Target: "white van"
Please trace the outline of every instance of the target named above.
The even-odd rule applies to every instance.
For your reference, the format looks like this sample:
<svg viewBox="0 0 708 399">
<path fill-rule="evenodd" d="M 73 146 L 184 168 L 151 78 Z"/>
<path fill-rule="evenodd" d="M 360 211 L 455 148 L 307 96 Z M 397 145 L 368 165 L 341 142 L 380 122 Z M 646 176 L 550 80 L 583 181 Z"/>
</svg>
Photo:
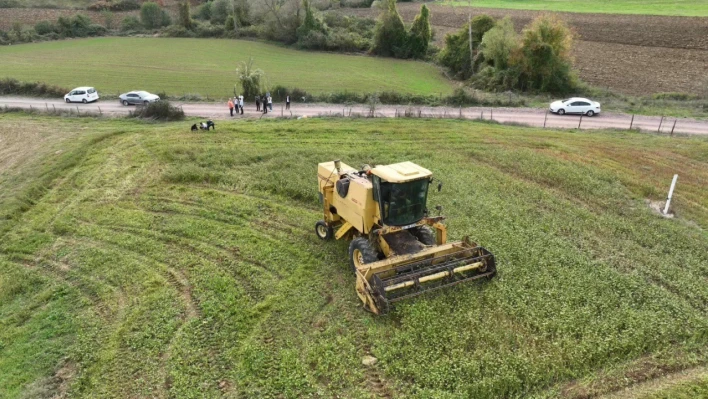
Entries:
<svg viewBox="0 0 708 399">
<path fill-rule="evenodd" d="M 78 87 L 73 90 L 69 93 L 64 96 L 65 103 L 79 102 L 86 103 L 96 101 L 100 98 L 95 88 L 91 87 Z"/>
</svg>

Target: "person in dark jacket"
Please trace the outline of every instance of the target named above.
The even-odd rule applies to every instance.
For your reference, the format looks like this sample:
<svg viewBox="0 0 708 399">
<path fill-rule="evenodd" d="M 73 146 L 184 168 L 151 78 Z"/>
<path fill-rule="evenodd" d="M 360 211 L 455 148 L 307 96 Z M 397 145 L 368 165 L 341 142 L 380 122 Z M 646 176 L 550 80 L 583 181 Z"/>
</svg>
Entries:
<svg viewBox="0 0 708 399">
<path fill-rule="evenodd" d="M 261 96 L 257 95 L 256 94 L 255 99 L 257 110 L 258 111 L 260 111 L 260 97 Z"/>
</svg>

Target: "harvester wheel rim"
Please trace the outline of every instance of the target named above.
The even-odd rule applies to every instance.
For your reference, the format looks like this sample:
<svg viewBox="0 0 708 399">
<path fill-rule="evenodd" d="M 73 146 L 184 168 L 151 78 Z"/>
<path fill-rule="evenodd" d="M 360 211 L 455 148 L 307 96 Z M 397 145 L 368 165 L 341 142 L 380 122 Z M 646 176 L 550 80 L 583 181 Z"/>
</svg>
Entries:
<svg viewBox="0 0 708 399">
<path fill-rule="evenodd" d="M 326 227 L 322 225 L 318 225 L 317 228 L 317 232 L 320 237 L 323 238 L 327 235 L 327 231 Z"/>
<path fill-rule="evenodd" d="M 353 260 L 356 267 L 358 268 L 364 264 L 364 260 L 363 253 L 358 249 L 354 249 L 353 254 Z"/>
<path fill-rule="evenodd" d="M 332 228 L 329 226 L 323 221 L 318 221 L 316 224 L 315 228 L 315 232 L 318 237 L 323 240 L 328 240 L 332 238 L 333 234 Z"/>
</svg>

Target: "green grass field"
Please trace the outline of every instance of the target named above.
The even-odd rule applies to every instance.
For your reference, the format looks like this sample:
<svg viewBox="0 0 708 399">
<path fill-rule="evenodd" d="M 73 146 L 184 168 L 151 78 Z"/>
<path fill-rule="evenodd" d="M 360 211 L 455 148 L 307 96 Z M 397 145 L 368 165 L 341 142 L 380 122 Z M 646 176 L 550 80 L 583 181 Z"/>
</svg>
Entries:
<svg viewBox="0 0 708 399">
<path fill-rule="evenodd" d="M 218 123 L 215 133 L 189 133 L 190 122 L 158 124 L 120 119 L 63 118 L 4 114 L 0 119 L 0 201 L 0 398 L 100 397 L 255 398 L 585 398 L 687 368 L 704 367 L 708 359 L 708 185 L 708 139 L 672 138 L 625 132 L 561 132 L 447 120 L 268 120 Z M 499 275 L 489 282 L 463 285 L 404 302 L 385 318 L 362 311 L 347 264 L 347 242 L 319 242 L 312 227 L 321 216 L 316 193 L 316 163 L 337 158 L 354 165 L 412 160 L 432 170 L 445 184 L 442 193 L 430 193 L 430 205 L 442 204 L 452 240 L 468 235 L 497 255 Z M 673 205 L 678 218 L 668 220 L 653 213 L 644 201 L 664 199 L 671 174 L 681 173 Z M 362 365 L 360 359 L 369 352 L 380 360 L 372 369 Z"/>
<path fill-rule="evenodd" d="M 708 2 L 701 0 L 472 0 L 472 6 L 477 7 L 500 8 L 527 10 L 591 13 L 626 14 L 660 15 L 679 16 L 694 16 L 703 17 L 708 16 Z M 438 3 L 451 5 L 468 6 L 470 2 L 455 0 L 451 1 L 443 0 Z"/>
<path fill-rule="evenodd" d="M 40 81 L 69 88 L 82 85 L 95 86 L 100 93 L 109 94 L 140 89 L 176 95 L 195 93 L 217 97 L 233 96 L 234 85 L 237 80 L 236 71 L 239 62 L 254 58 L 255 66 L 264 70 L 269 84 L 301 88 L 313 93 L 394 91 L 417 94 L 449 94 L 454 87 L 435 66 L 427 63 L 361 56 L 299 51 L 265 43 L 239 40 L 160 38 L 99 38 L 95 39 L 72 40 L 0 47 L 0 76 L 29 81 Z"/>
</svg>

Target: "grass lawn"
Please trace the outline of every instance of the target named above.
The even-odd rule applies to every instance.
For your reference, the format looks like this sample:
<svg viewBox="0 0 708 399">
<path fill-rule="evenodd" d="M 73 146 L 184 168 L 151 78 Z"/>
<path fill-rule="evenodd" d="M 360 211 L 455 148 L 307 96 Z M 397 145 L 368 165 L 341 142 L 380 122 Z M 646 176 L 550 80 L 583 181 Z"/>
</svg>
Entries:
<svg viewBox="0 0 708 399">
<path fill-rule="evenodd" d="M 0 172 L 0 398 L 101 397 L 370 398 L 374 396 L 425 398 L 593 397 L 647 379 L 706 364 L 708 360 L 708 201 L 708 139 L 674 138 L 626 132 L 562 132 L 450 120 L 347 120 L 323 119 L 223 122 L 212 133 L 190 133 L 187 122 L 159 124 L 121 119 L 65 118 L 2 114 L 0 125 Z M 316 163 L 337 158 L 351 165 L 415 161 L 446 182 L 442 192 L 431 192 L 428 205 L 443 205 L 452 241 L 468 235 L 497 255 L 499 275 L 491 281 L 458 286 L 401 303 L 389 316 L 379 318 L 361 310 L 347 262 L 347 242 L 319 242 L 313 224 L 322 217 L 317 198 Z M 662 200 L 674 172 L 681 173 L 673 204 L 677 219 L 665 219 L 653 213 L 644 200 Z M 370 353 L 380 360 L 372 369 L 361 364 L 362 357 Z"/>
<path fill-rule="evenodd" d="M 568 12 L 594 13 L 625 14 L 666 15 L 681 16 L 696 16 L 703 17 L 708 16 L 708 2 L 701 0 L 472 0 L 472 6 L 477 7 L 500 8 Z M 465 6 L 471 4 L 466 1 L 447 1 L 443 0 L 438 2 L 442 4 Z"/>
<path fill-rule="evenodd" d="M 255 66 L 264 70 L 269 84 L 301 88 L 313 93 L 394 91 L 417 94 L 449 94 L 454 87 L 434 65 L 421 62 L 353 55 L 300 51 L 254 41 L 211 39 L 152 38 L 99 38 L 95 39 L 70 40 L 0 47 L 0 76 L 29 81 L 40 81 L 69 88 L 84 85 L 95 86 L 100 93 L 110 94 L 139 89 L 176 95 L 195 93 L 223 98 L 233 94 L 238 63 L 254 57 Z"/>
</svg>

